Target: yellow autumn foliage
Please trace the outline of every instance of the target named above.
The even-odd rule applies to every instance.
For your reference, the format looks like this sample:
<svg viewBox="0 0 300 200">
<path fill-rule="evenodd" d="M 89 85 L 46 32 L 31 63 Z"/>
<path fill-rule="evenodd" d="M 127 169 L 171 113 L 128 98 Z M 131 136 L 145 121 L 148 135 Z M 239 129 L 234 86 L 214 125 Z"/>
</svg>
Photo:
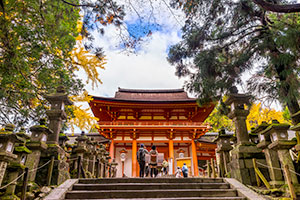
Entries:
<svg viewBox="0 0 300 200">
<path fill-rule="evenodd" d="M 251 106 L 249 114 L 246 121 L 248 131 L 250 131 L 252 127 L 255 127 L 265 121 L 268 123 L 272 123 L 270 122 L 275 119 L 282 123 L 290 123 L 283 118 L 283 112 L 279 111 L 274 110 L 276 109 L 263 108 L 260 103 L 253 103 L 253 105 Z M 220 108 L 218 104 L 208 118 L 204 121 L 208 123 L 212 126 L 212 131 L 218 132 L 222 127 L 226 128 L 229 132 L 234 130 L 234 123 L 227 116 L 223 115 L 221 115 L 218 111 Z"/>
<path fill-rule="evenodd" d="M 251 128 L 261 124 L 264 121 L 268 122 L 266 123 L 271 123 L 273 119 L 274 120 L 278 120 L 281 123 L 286 122 L 284 123 L 289 123 L 283 119 L 283 112 L 279 111 L 277 111 L 274 109 L 262 108 L 261 103 L 256 104 L 254 103 L 251 107 L 250 112 L 247 118 L 247 122 L 246 120 L 248 130 L 252 129 Z"/>
<path fill-rule="evenodd" d="M 89 130 L 96 127 L 97 129 L 98 127 L 97 123 L 98 119 L 99 118 L 94 117 L 93 114 L 89 113 L 90 108 L 82 108 L 81 104 L 80 106 L 73 105 L 71 106 L 70 106 L 73 111 L 74 117 L 69 120 L 68 123 L 68 124 L 74 134 L 74 132 L 75 126 L 82 130 Z"/>
<path fill-rule="evenodd" d="M 97 129 L 98 125 L 97 122 L 99 119 L 93 116 L 93 114 L 89 112 L 90 110 L 90 108 L 82 108 L 82 104 L 78 106 L 74 104 L 70 106 L 67 108 L 73 112 L 73 117 L 68 120 L 68 122 L 67 122 L 73 133 L 74 133 L 75 126 L 82 130 L 89 130 L 96 127 Z M 93 99 L 92 97 L 88 95 L 87 91 L 84 91 L 81 95 L 75 96 L 70 96 L 71 101 L 79 103 L 80 102 L 89 102 Z"/>
<path fill-rule="evenodd" d="M 105 69 L 104 65 L 106 64 L 106 60 L 104 56 L 100 55 L 95 55 L 91 53 L 87 50 L 86 51 L 83 44 L 83 40 L 84 38 L 80 35 L 75 39 L 77 40 L 77 44 L 75 48 L 71 51 L 72 62 L 74 69 L 74 70 L 78 70 L 83 69 L 85 72 L 87 76 L 87 82 L 86 80 L 87 85 L 91 80 L 92 84 L 92 87 L 98 86 L 98 83 L 102 84 L 102 82 L 100 78 L 99 77 L 100 73 L 99 75 L 98 69 Z M 77 25 L 77 30 L 81 30 L 82 26 L 82 22 L 78 22 Z"/>
</svg>

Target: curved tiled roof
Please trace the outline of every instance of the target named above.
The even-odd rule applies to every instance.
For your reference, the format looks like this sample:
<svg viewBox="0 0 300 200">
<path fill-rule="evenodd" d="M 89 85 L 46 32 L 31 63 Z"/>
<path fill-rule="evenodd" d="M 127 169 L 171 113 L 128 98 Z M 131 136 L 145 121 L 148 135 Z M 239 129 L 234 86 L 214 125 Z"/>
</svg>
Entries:
<svg viewBox="0 0 300 200">
<path fill-rule="evenodd" d="M 196 100 L 193 98 L 189 98 L 186 92 L 182 89 L 157 89 L 151 90 L 131 89 L 125 89 L 119 88 L 119 89 L 115 94 L 115 95 L 114 99 L 119 100 L 125 100 L 146 101 L 177 101 Z"/>
</svg>

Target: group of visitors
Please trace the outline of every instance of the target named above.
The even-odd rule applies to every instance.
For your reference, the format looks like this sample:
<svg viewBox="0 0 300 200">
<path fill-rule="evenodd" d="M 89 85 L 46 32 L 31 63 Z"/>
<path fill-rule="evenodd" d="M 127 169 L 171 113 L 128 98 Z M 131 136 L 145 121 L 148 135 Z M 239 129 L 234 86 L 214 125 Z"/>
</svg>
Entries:
<svg viewBox="0 0 300 200">
<path fill-rule="evenodd" d="M 140 177 L 144 177 L 144 175 L 148 176 L 150 170 L 150 177 L 156 177 L 158 173 L 157 168 L 157 159 L 158 153 L 155 145 L 152 146 L 150 152 L 148 152 L 147 148 L 146 150 L 144 144 L 141 144 L 139 149 L 137 153 L 137 159 L 140 167 L 140 171 L 139 175 Z M 146 154 L 149 154 L 150 156 L 150 162 L 146 164 L 146 159 L 145 161 Z"/>
<path fill-rule="evenodd" d="M 157 162 L 158 152 L 155 145 L 152 146 L 150 152 L 146 149 L 144 144 L 141 144 L 139 149 L 137 153 L 137 158 L 139 165 L 140 168 L 139 177 L 144 177 L 144 175 L 148 176 L 150 171 L 150 177 L 155 177 L 158 175 Z M 181 177 L 181 171 L 184 177 L 188 177 L 188 169 L 185 163 L 184 164 L 181 170 L 179 166 L 175 174 L 176 177 Z M 168 166 L 169 164 L 167 160 L 165 159 L 162 163 L 162 171 L 164 175 L 168 174 Z M 148 163 L 146 163 L 146 154 L 149 154 L 150 156 L 150 162 Z"/>
</svg>

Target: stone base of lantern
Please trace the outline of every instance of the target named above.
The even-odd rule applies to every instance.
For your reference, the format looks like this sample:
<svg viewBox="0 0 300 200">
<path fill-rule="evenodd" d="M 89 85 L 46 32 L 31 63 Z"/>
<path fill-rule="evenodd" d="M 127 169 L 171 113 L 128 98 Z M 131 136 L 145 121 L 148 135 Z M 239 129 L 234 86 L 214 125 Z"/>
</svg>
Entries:
<svg viewBox="0 0 300 200">
<path fill-rule="evenodd" d="M 40 163 L 42 164 L 40 165 L 44 164 L 50 160 L 54 157 L 54 162 L 51 181 L 51 185 L 59 185 L 68 179 L 70 179 L 69 166 L 70 165 L 66 162 L 69 155 L 66 151 L 59 146 L 54 144 L 53 145 L 49 145 L 47 150 L 42 154 Z M 48 175 L 49 168 L 51 164 L 51 161 L 48 165 L 40 169 L 37 173 L 36 178 L 36 182 L 40 185 L 47 185 L 47 180 L 45 177 L 49 176 Z"/>
<path fill-rule="evenodd" d="M 257 162 L 261 163 L 265 165 L 266 165 L 266 161 L 264 155 L 260 149 L 258 149 L 254 144 L 252 145 L 237 145 L 231 152 L 231 161 L 229 165 L 230 165 L 231 170 L 231 177 L 236 179 L 242 183 L 248 185 L 255 185 L 256 183 L 256 179 L 255 172 L 253 164 L 253 158 L 255 158 Z M 267 180 L 269 180 L 268 169 L 264 167 L 262 167 L 258 165 L 258 166 L 263 174 Z"/>
</svg>

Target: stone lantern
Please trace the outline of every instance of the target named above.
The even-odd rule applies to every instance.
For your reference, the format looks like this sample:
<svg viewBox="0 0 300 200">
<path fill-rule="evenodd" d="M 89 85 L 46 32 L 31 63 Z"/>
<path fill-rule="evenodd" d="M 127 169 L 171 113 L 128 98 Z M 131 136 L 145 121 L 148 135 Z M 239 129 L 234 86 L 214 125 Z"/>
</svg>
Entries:
<svg viewBox="0 0 300 200">
<path fill-rule="evenodd" d="M 280 163 L 276 151 L 267 147 L 271 143 L 270 132 L 267 130 L 270 125 L 265 122 L 262 122 L 257 128 L 253 130 L 253 132 L 258 134 L 259 139 L 259 143 L 257 145 L 258 148 L 262 149 L 265 155 L 266 161 L 266 162 L 269 167 L 268 169 L 271 181 L 270 184 L 274 187 L 279 187 L 284 184 L 282 171 L 274 169 L 275 168 L 280 168 Z"/>
<path fill-rule="evenodd" d="M 70 178 L 69 169 L 69 165 L 67 162 L 69 155 L 63 148 L 59 146 L 59 134 L 61 130 L 63 121 L 66 120 L 67 116 L 64 110 L 65 105 L 72 105 L 72 103 L 68 97 L 65 90 L 63 86 L 59 86 L 54 94 L 47 95 L 45 98 L 49 101 L 51 105 L 51 109 L 46 112 L 50 122 L 48 127 L 54 132 L 49 137 L 47 141 L 48 147 L 47 152 L 43 156 L 43 161 L 47 162 L 47 161 L 51 160 L 51 163 L 49 165 L 50 172 L 48 173 L 47 184 L 59 185 L 66 180 Z M 59 160 L 55 162 L 54 160 Z"/>
<path fill-rule="evenodd" d="M 90 144 L 89 145 L 90 155 L 89 160 L 89 164 L 88 169 L 92 176 L 94 176 L 95 172 L 96 156 L 98 152 L 97 151 L 97 142 L 93 139 L 95 138 L 91 138 Z"/>
<path fill-rule="evenodd" d="M 287 130 L 289 129 L 290 125 L 286 124 L 280 124 L 277 120 L 273 120 L 272 125 L 268 127 L 265 131 L 266 133 L 264 134 L 269 134 L 271 139 L 271 143 L 268 146 L 268 148 L 277 151 L 277 155 L 279 159 L 282 168 L 286 165 L 288 165 L 289 169 L 293 171 L 295 171 L 295 170 L 292 159 L 288 150 L 296 145 L 296 141 L 292 140 L 288 140 L 288 134 Z M 291 174 L 291 179 L 293 184 L 298 184 L 298 182 L 296 174 L 292 173 Z M 285 176 L 285 180 L 287 180 L 286 178 Z"/>
<path fill-rule="evenodd" d="M 117 173 L 117 167 L 118 163 L 114 160 L 116 159 L 112 159 L 111 166 L 110 165 L 111 171 L 111 176 L 109 177 L 116 177 Z"/>
<path fill-rule="evenodd" d="M 106 158 L 104 154 L 105 154 L 106 151 L 104 145 L 102 143 L 98 146 L 100 146 L 99 149 L 98 159 L 100 160 L 100 171 L 99 169 L 100 173 L 100 177 L 104 177 L 105 169 L 105 158 Z"/>
<path fill-rule="evenodd" d="M 120 152 L 120 156 L 122 164 L 122 177 L 125 177 L 124 171 L 124 167 L 126 158 L 126 156 L 128 152 L 126 149 L 122 149 Z"/>
<path fill-rule="evenodd" d="M 41 153 L 46 151 L 48 145 L 46 144 L 48 136 L 54 133 L 50 130 L 50 129 L 46 127 L 46 123 L 45 119 L 41 119 L 39 123 L 41 124 L 30 127 L 31 134 L 30 139 L 26 144 L 26 146 L 33 152 L 27 156 L 26 165 L 29 169 L 29 171 L 38 167 L 40 162 Z M 35 181 L 37 171 L 35 170 L 36 171 L 31 171 L 29 174 L 28 179 L 31 183 Z"/>
<path fill-rule="evenodd" d="M 219 173 L 220 177 L 225 177 L 225 175 L 229 172 L 227 164 L 228 163 L 230 162 L 230 158 L 229 151 L 232 150 L 232 147 L 230 143 L 230 138 L 233 136 L 227 135 L 226 134 L 225 129 L 222 129 L 219 133 L 218 137 L 213 141 L 217 143 L 217 147 L 216 151 L 217 155 L 219 158 Z"/>
<path fill-rule="evenodd" d="M 13 182 L 18 177 L 21 172 L 25 169 L 25 165 L 26 159 L 28 154 L 32 153 L 25 145 L 27 140 L 29 139 L 29 136 L 25 134 L 25 133 L 24 129 L 21 129 L 17 134 L 17 139 L 18 137 L 19 141 L 15 142 L 14 154 L 17 155 L 17 158 L 10 162 L 7 169 L 8 175 L 8 182 L 12 182 L 6 189 L 6 190 L 5 194 L 3 198 L 6 199 L 20 199 L 15 195 L 15 191 L 17 183 L 17 182 Z"/>
<path fill-rule="evenodd" d="M 87 137 L 86 144 L 86 148 L 87 150 L 88 151 L 84 152 L 83 157 L 84 158 L 83 161 L 83 167 L 85 172 L 88 172 L 89 170 L 90 158 L 92 149 L 92 145 L 91 141 L 89 137 Z M 90 175 L 89 173 L 86 175 Z"/>
<path fill-rule="evenodd" d="M 73 147 L 73 152 L 78 156 L 76 157 L 81 157 L 81 162 L 83 162 L 84 154 L 88 151 L 87 144 L 88 138 L 85 134 L 83 130 L 81 134 L 81 135 L 76 138 L 77 144 L 77 145 L 74 149 Z M 78 165 L 77 167 L 75 164 L 74 169 L 80 170 L 81 169 L 77 169 Z"/>
<path fill-rule="evenodd" d="M 67 105 L 72 105 L 72 103 L 68 97 L 65 90 L 63 86 L 59 86 L 57 89 L 55 94 L 47 95 L 46 98 L 50 103 L 51 105 L 51 109 L 46 112 L 47 116 L 49 117 L 50 123 L 49 127 L 53 132 L 53 134 L 49 136 L 48 141 L 49 144 L 58 144 L 59 138 L 59 134 L 61 130 L 63 120 L 66 120 L 66 114 L 64 110 L 64 106 Z"/>
<path fill-rule="evenodd" d="M 260 162 L 265 163 L 264 155 L 261 150 L 257 148 L 255 144 L 251 142 L 247 129 L 246 123 L 246 119 L 249 113 L 250 103 L 251 96 L 247 94 L 241 94 L 237 93 L 237 89 L 233 88 L 232 92 L 229 96 L 227 100 L 225 101 L 225 105 L 230 106 L 230 110 L 228 113 L 228 117 L 234 121 L 235 125 L 235 132 L 237 140 L 236 144 L 231 152 L 232 157 L 230 164 L 231 174 L 233 178 L 235 178 L 244 184 L 251 185 L 256 184 L 255 173 L 252 159 L 255 158 Z"/>
<path fill-rule="evenodd" d="M 104 156 L 104 167 L 103 171 L 104 169 L 103 174 L 104 172 L 103 177 L 108 177 L 109 167 L 109 159 L 112 157 L 109 156 L 109 152 L 107 151 L 105 151 Z"/>
<path fill-rule="evenodd" d="M 18 142 L 19 140 L 16 135 L 16 134 L 13 133 L 14 127 L 15 126 L 11 124 L 7 124 L 5 127 L 4 131 L 1 131 L 0 134 L 0 186 L 1 186 L 5 173 L 8 163 L 12 161 L 17 158 L 17 155 L 13 154 L 15 145 L 15 142 Z"/>
<path fill-rule="evenodd" d="M 246 119 L 249 114 L 250 102 L 250 98 L 251 100 L 252 96 L 245 94 L 231 93 L 228 98 L 225 102 L 225 105 L 230 106 L 230 110 L 228 114 L 228 117 L 234 121 L 236 130 L 237 144 L 246 144 L 246 145 L 250 144 L 248 132 L 247 133 Z"/>
<path fill-rule="evenodd" d="M 67 152 L 66 143 L 69 139 L 69 137 L 65 134 L 61 132 L 59 135 L 59 144 L 64 150 L 65 148 L 65 152 L 66 150 Z"/>
<path fill-rule="evenodd" d="M 255 144 L 258 144 L 259 142 L 259 138 L 258 134 L 254 131 L 255 129 L 256 128 L 252 128 L 250 134 L 249 132 L 250 141 Z"/>
</svg>

